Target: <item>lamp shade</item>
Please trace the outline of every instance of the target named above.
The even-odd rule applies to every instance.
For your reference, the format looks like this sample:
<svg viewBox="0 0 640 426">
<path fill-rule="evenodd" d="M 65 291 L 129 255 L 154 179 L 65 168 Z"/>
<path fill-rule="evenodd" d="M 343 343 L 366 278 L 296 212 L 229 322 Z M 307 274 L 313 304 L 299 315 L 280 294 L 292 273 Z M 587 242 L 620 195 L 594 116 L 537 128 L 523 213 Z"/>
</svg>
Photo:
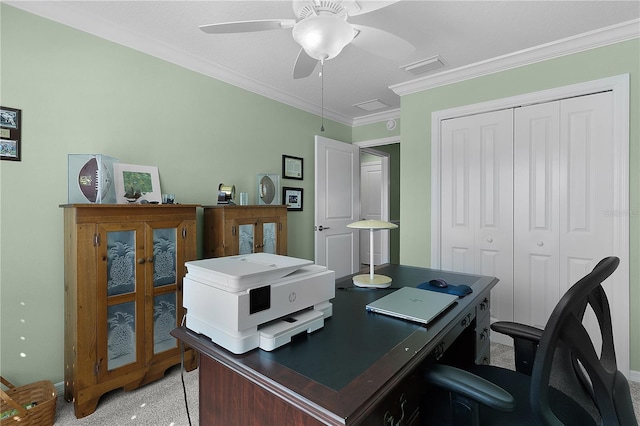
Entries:
<svg viewBox="0 0 640 426">
<path fill-rule="evenodd" d="M 334 15 L 323 15 L 321 14 L 308 17 L 297 23 L 293 29 L 292 34 L 295 41 L 300 44 L 308 55 L 313 58 L 322 61 L 333 58 L 339 54 L 345 46 L 353 40 L 355 32 L 352 26 L 342 18 Z"/>
<path fill-rule="evenodd" d="M 399 227 L 395 224 L 389 222 L 377 220 L 362 220 L 346 225 L 350 228 L 363 229 L 374 229 L 372 230 L 381 229 L 394 229 Z"/>
</svg>

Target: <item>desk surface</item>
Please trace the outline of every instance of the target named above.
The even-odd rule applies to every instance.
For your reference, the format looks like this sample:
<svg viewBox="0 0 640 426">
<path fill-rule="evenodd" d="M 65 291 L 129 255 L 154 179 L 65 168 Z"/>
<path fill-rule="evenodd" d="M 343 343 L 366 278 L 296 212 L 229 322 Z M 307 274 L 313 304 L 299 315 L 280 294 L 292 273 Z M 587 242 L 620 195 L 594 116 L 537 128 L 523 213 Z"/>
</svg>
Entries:
<svg viewBox="0 0 640 426">
<path fill-rule="evenodd" d="M 289 344 L 270 352 L 257 349 L 238 356 L 211 342 L 207 337 L 194 333 L 183 327 L 174 330 L 172 334 L 200 352 L 277 394 L 296 399 L 299 404 L 319 417 L 334 421 L 360 415 L 367 409 L 367 401 L 376 400 L 375 395 L 398 382 L 425 359 L 439 341 L 460 321 L 483 294 L 497 283 L 496 278 L 395 265 L 389 265 L 376 272 L 393 277 L 392 286 L 388 289 L 362 289 L 353 287 L 350 277 L 336 281 L 336 296 L 333 301 L 333 316 L 325 321 L 324 328 L 312 334 L 297 337 Z M 463 298 L 425 328 L 418 324 L 365 311 L 365 305 L 402 286 L 415 286 L 434 278 L 443 278 L 453 285 L 464 284 L 471 286 L 473 293 Z"/>
</svg>

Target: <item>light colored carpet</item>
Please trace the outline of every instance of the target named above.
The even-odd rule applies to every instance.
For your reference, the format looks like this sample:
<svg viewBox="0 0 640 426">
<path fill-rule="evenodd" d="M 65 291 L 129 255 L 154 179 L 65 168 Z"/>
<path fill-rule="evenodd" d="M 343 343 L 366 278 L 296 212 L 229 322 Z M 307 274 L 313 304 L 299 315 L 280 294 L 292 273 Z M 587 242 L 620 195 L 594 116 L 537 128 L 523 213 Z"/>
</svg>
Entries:
<svg viewBox="0 0 640 426">
<path fill-rule="evenodd" d="M 94 413 L 81 419 L 76 419 L 73 410 L 73 404 L 66 402 L 62 397 L 58 397 L 58 402 L 55 425 L 69 425 L 116 426 L 125 425 L 148 426 L 189 426 L 185 405 L 180 371 L 180 367 L 176 366 L 168 371 L 165 378 L 136 390 L 129 392 L 121 390 L 115 390 L 103 396 L 100 400 Z M 184 374 L 184 378 L 191 421 L 192 426 L 198 425 L 198 369 Z M 514 369 L 514 362 L 512 348 L 502 344 L 492 343 L 491 348 L 491 356 L 492 364 L 507 368 Z M 640 419 L 640 382 L 630 382 L 636 417 Z"/>
<path fill-rule="evenodd" d="M 63 397 L 58 397 L 56 418 L 55 425 L 120 426 L 128 425 L 143 426 L 190 426 L 185 406 L 180 367 L 176 366 L 168 370 L 164 378 L 135 390 L 127 392 L 121 389 L 115 390 L 104 395 L 100 400 L 95 413 L 80 419 L 76 419 L 73 408 L 73 404 L 65 401 Z M 198 425 L 198 369 L 184 373 L 184 379 L 190 416 L 192 425 Z"/>
</svg>

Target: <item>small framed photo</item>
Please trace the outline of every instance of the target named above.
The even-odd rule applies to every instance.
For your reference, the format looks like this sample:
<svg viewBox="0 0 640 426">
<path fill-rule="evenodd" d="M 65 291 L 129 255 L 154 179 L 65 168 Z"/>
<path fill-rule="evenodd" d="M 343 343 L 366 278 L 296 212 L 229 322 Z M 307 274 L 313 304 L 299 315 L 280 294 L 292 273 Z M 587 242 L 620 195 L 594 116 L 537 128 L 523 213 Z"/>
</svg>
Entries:
<svg viewBox="0 0 640 426">
<path fill-rule="evenodd" d="M 282 155 L 282 177 L 288 179 L 292 179 L 303 180 L 303 158 L 295 157 L 287 155 Z"/>
<path fill-rule="evenodd" d="M 0 160 L 21 161 L 21 129 L 22 125 L 21 110 L 2 106 L 0 106 Z"/>
<path fill-rule="evenodd" d="M 140 203 L 162 203 L 162 198 L 159 177 L 158 168 L 153 166 L 146 166 L 117 163 L 113 163 L 114 172 L 115 192 L 117 203 L 121 204 Z"/>
<path fill-rule="evenodd" d="M 303 188 L 283 187 L 283 203 L 287 205 L 287 211 L 303 211 Z"/>
</svg>

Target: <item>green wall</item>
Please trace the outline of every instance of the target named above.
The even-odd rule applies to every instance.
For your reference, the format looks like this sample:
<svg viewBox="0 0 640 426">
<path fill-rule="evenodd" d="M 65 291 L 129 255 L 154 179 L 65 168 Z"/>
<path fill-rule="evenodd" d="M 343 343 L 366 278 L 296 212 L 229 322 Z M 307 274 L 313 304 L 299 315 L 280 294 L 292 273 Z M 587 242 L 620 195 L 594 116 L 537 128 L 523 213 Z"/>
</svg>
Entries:
<svg viewBox="0 0 640 426">
<path fill-rule="evenodd" d="M 288 249 L 291 256 L 313 259 L 313 225 L 314 135 L 319 132 L 321 118 L 141 53 L 2 4 L 1 9 L 1 56 L 0 101 L 3 106 L 23 109 L 22 162 L 0 161 L 0 254 L 1 374 L 18 385 L 47 378 L 55 383 L 63 380 L 63 211 L 58 206 L 67 202 L 67 154 L 72 153 L 99 153 L 116 157 L 123 163 L 158 166 L 163 192 L 175 193 L 179 203 L 215 204 L 218 183 L 236 184 L 236 190 L 249 192 L 250 202 L 255 203 L 258 172 L 281 173 L 281 154 L 287 154 L 304 158 L 304 181 L 283 180 L 282 184 L 304 188 L 304 212 L 290 212 Z M 325 120 L 324 136 L 342 141 L 351 141 L 351 127 Z"/>
<path fill-rule="evenodd" d="M 469 80 L 403 96 L 401 106 L 401 129 L 402 137 L 401 164 L 401 243 L 400 247 L 401 263 L 419 266 L 429 266 L 431 254 L 430 246 L 431 130 L 431 114 L 436 111 L 558 87 L 623 74 L 630 74 L 630 265 L 624 265 L 630 268 L 630 320 L 631 370 L 640 371 L 640 261 L 640 216 L 632 213 L 640 209 L 640 112 L 640 39 L 628 41 Z"/>
</svg>

